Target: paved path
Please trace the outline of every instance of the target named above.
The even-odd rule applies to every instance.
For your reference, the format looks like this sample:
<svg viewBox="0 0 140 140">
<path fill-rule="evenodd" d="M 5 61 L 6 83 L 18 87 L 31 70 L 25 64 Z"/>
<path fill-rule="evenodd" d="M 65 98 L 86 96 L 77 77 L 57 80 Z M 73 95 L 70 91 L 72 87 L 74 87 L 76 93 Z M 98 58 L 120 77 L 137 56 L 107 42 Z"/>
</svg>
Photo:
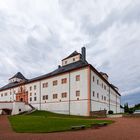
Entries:
<svg viewBox="0 0 140 140">
<path fill-rule="evenodd" d="M 1 116 L 0 114 L 0 137 L 2 134 L 6 135 L 4 134 L 11 133 L 9 134 L 13 133 L 12 129 L 9 122 L 8 117 L 5 115 Z"/>
<path fill-rule="evenodd" d="M 113 124 L 109 125 L 109 126 L 98 129 L 90 129 L 78 131 L 68 132 L 53 133 L 49 133 L 43 134 L 45 133 L 36 134 L 28 133 L 30 134 L 24 133 L 16 133 L 12 131 L 10 125 L 8 121 L 7 116 L 0 116 L 0 140 L 140 140 L 140 118 L 116 118 L 115 121 L 117 121 Z"/>
</svg>

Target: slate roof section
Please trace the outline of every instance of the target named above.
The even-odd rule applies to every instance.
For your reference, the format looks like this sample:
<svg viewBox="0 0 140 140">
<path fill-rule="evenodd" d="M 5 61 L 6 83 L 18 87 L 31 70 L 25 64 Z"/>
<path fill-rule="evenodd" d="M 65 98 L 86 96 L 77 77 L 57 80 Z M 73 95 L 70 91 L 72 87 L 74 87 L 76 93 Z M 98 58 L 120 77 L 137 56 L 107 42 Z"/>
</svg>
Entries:
<svg viewBox="0 0 140 140">
<path fill-rule="evenodd" d="M 75 51 L 67 57 L 62 60 L 62 61 L 67 59 L 71 57 L 73 57 L 80 54 L 81 56 L 81 54 L 76 51 Z"/>
<path fill-rule="evenodd" d="M 30 83 L 35 81 L 44 79 L 50 77 L 63 73 L 68 72 L 75 69 L 81 68 L 89 65 L 88 64 L 86 61 L 83 61 L 81 60 L 76 62 L 60 67 L 53 71 L 49 73 L 32 79 L 25 79 L 24 83 L 26 84 L 26 83 Z M 10 83 L 1 88 L 0 87 L 0 91 L 15 87 L 19 85 L 23 84 L 23 81 L 22 83 L 20 82 L 21 83 L 15 82 L 14 83 Z M 11 77 L 14 78 L 14 77 L 15 76 Z"/>
<path fill-rule="evenodd" d="M 18 73 L 14 75 L 14 76 L 9 79 L 9 80 L 14 78 L 18 78 L 23 80 L 27 80 L 26 79 L 22 74 L 23 73 L 18 72 Z"/>
<path fill-rule="evenodd" d="M 0 87 L 0 91 L 5 90 L 11 88 L 12 88 L 21 84 L 22 83 L 16 82 L 11 82 L 13 83 L 9 83 L 1 88 Z"/>
<path fill-rule="evenodd" d="M 80 60 L 80 61 L 75 62 L 64 66 L 62 66 L 55 70 L 50 73 L 37 77 L 29 80 L 29 82 L 30 82 L 42 79 L 57 75 L 63 73 L 68 72 L 72 70 L 84 67 L 90 65 L 85 61 Z"/>
<path fill-rule="evenodd" d="M 90 64 L 86 61 L 80 60 L 79 61 L 63 66 L 62 66 L 51 72 L 47 74 L 31 79 L 26 79 L 24 82 L 20 83 L 14 82 L 16 83 L 10 83 L 5 86 L 1 88 L 0 87 L 0 91 L 15 87 L 16 87 L 24 83 L 25 84 L 26 84 L 40 80 L 51 77 L 57 75 L 71 71 L 76 69 L 83 68 L 89 66 L 90 66 L 93 71 L 100 76 L 100 78 L 106 82 L 107 84 L 111 86 L 113 90 L 115 90 L 117 94 L 121 96 L 119 92 L 114 88 L 115 87 L 111 85 L 113 84 L 111 84 L 102 76 L 100 72 L 99 72 Z"/>
<path fill-rule="evenodd" d="M 117 87 L 112 84 L 110 84 L 111 86 L 118 89 L 118 87 Z"/>
</svg>

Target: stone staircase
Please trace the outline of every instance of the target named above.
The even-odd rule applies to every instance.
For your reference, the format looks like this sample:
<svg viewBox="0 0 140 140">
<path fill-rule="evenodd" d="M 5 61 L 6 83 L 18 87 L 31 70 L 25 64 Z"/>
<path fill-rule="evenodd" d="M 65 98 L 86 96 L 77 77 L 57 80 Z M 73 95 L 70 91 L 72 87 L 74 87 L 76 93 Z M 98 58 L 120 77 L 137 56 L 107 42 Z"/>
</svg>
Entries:
<svg viewBox="0 0 140 140">
<path fill-rule="evenodd" d="M 30 104 L 28 102 L 27 106 L 28 104 L 31 108 L 31 110 L 20 113 L 19 115 L 27 115 L 32 113 L 37 110 L 37 109 Z"/>
</svg>

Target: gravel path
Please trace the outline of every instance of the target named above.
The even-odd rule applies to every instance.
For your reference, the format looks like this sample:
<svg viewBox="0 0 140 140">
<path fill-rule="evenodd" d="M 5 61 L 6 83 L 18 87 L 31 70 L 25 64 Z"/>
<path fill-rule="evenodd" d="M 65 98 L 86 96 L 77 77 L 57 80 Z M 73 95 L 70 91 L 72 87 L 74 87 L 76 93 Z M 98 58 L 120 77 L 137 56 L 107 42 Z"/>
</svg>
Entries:
<svg viewBox="0 0 140 140">
<path fill-rule="evenodd" d="M 118 118 L 114 119 L 116 122 L 106 127 L 105 127 L 98 129 L 91 129 L 76 131 L 68 132 L 50 133 L 42 133 L 38 134 L 26 133 L 16 133 L 12 131 L 11 127 L 7 118 L 7 116 L 0 116 L 0 140 L 140 140 L 140 118 Z"/>
</svg>

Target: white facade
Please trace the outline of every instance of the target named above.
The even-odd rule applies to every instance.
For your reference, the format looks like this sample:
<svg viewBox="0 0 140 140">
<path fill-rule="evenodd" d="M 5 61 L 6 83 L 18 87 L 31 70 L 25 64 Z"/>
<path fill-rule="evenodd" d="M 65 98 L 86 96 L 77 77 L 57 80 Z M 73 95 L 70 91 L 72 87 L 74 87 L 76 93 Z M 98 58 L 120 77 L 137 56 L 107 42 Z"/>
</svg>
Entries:
<svg viewBox="0 0 140 140">
<path fill-rule="evenodd" d="M 25 111 L 27 111 L 31 110 L 31 107 L 23 102 L 19 102 L 13 101 L 15 102 L 0 102 L 0 114 L 2 114 L 2 110 L 11 110 L 11 115 L 15 115 L 21 113 Z"/>
<path fill-rule="evenodd" d="M 54 76 L 54 77 L 42 80 L 41 81 L 32 83 L 25 86 L 28 91 L 29 95 L 31 92 L 31 96 L 28 97 L 29 103 L 33 105 L 36 109 L 42 110 L 46 110 L 58 113 L 66 114 L 81 115 L 87 115 L 87 86 L 87 68 L 85 68 L 83 69 L 66 73 L 58 76 Z M 67 78 L 67 83 L 62 84 L 61 81 L 61 80 L 65 78 Z M 62 98 L 62 93 L 67 93 L 67 97 L 66 98 Z M 80 75 L 80 81 L 77 81 L 75 80 L 77 75 Z M 43 85 L 44 83 L 48 83 L 48 87 L 44 88 L 43 89 Z M 76 97 L 76 91 L 80 91 L 80 96 Z M 57 85 L 55 86 L 53 86 L 53 81 L 54 81 L 57 80 Z M 47 100 L 43 100 L 43 96 L 46 96 L 47 94 L 48 98 Z M 57 94 L 57 98 L 55 99 L 53 99 L 53 94 Z M 36 86 L 36 90 L 34 90 L 33 86 Z M 34 98 L 35 96 L 37 100 L 35 101 L 34 102 Z M 32 87 L 32 90 L 30 90 L 30 87 Z M 30 98 L 32 98 L 32 101 L 30 101 Z M 37 94 L 37 93 L 41 93 L 42 94 Z"/>
<path fill-rule="evenodd" d="M 22 87 L 25 91 L 24 95 L 23 96 L 21 92 L 22 99 L 27 93 L 26 99 L 27 97 L 26 101 L 37 109 L 40 110 L 45 110 L 54 112 L 58 113 L 76 115 L 81 115 L 86 116 L 90 115 L 90 112 L 93 111 L 105 110 L 110 111 L 108 110 L 113 110 L 114 113 L 119 113 L 120 111 L 120 96 L 116 90 L 112 87 L 106 79 L 97 72 L 92 69 L 92 65 L 87 64 L 86 65 L 63 72 L 36 80 L 28 81 L 23 84 L 23 82 L 21 85 L 13 87 L 6 89 L 0 89 L 0 101 L 15 101 L 20 98 L 20 93 L 17 99 L 17 96 L 20 88 Z M 67 66 L 71 64 L 75 65 L 77 61 L 78 62 L 81 61 L 81 55 L 78 53 L 77 55 L 75 54 L 69 58 L 62 60 L 62 66 L 60 69 Z"/>
<path fill-rule="evenodd" d="M 120 95 L 118 95 L 114 89 L 102 80 L 103 79 L 99 77 L 96 73 L 91 70 L 91 111 L 103 110 L 107 110 L 107 111 L 111 110 L 115 113 L 120 113 L 121 109 L 120 111 Z M 97 82 L 98 80 L 98 84 Z"/>
</svg>

